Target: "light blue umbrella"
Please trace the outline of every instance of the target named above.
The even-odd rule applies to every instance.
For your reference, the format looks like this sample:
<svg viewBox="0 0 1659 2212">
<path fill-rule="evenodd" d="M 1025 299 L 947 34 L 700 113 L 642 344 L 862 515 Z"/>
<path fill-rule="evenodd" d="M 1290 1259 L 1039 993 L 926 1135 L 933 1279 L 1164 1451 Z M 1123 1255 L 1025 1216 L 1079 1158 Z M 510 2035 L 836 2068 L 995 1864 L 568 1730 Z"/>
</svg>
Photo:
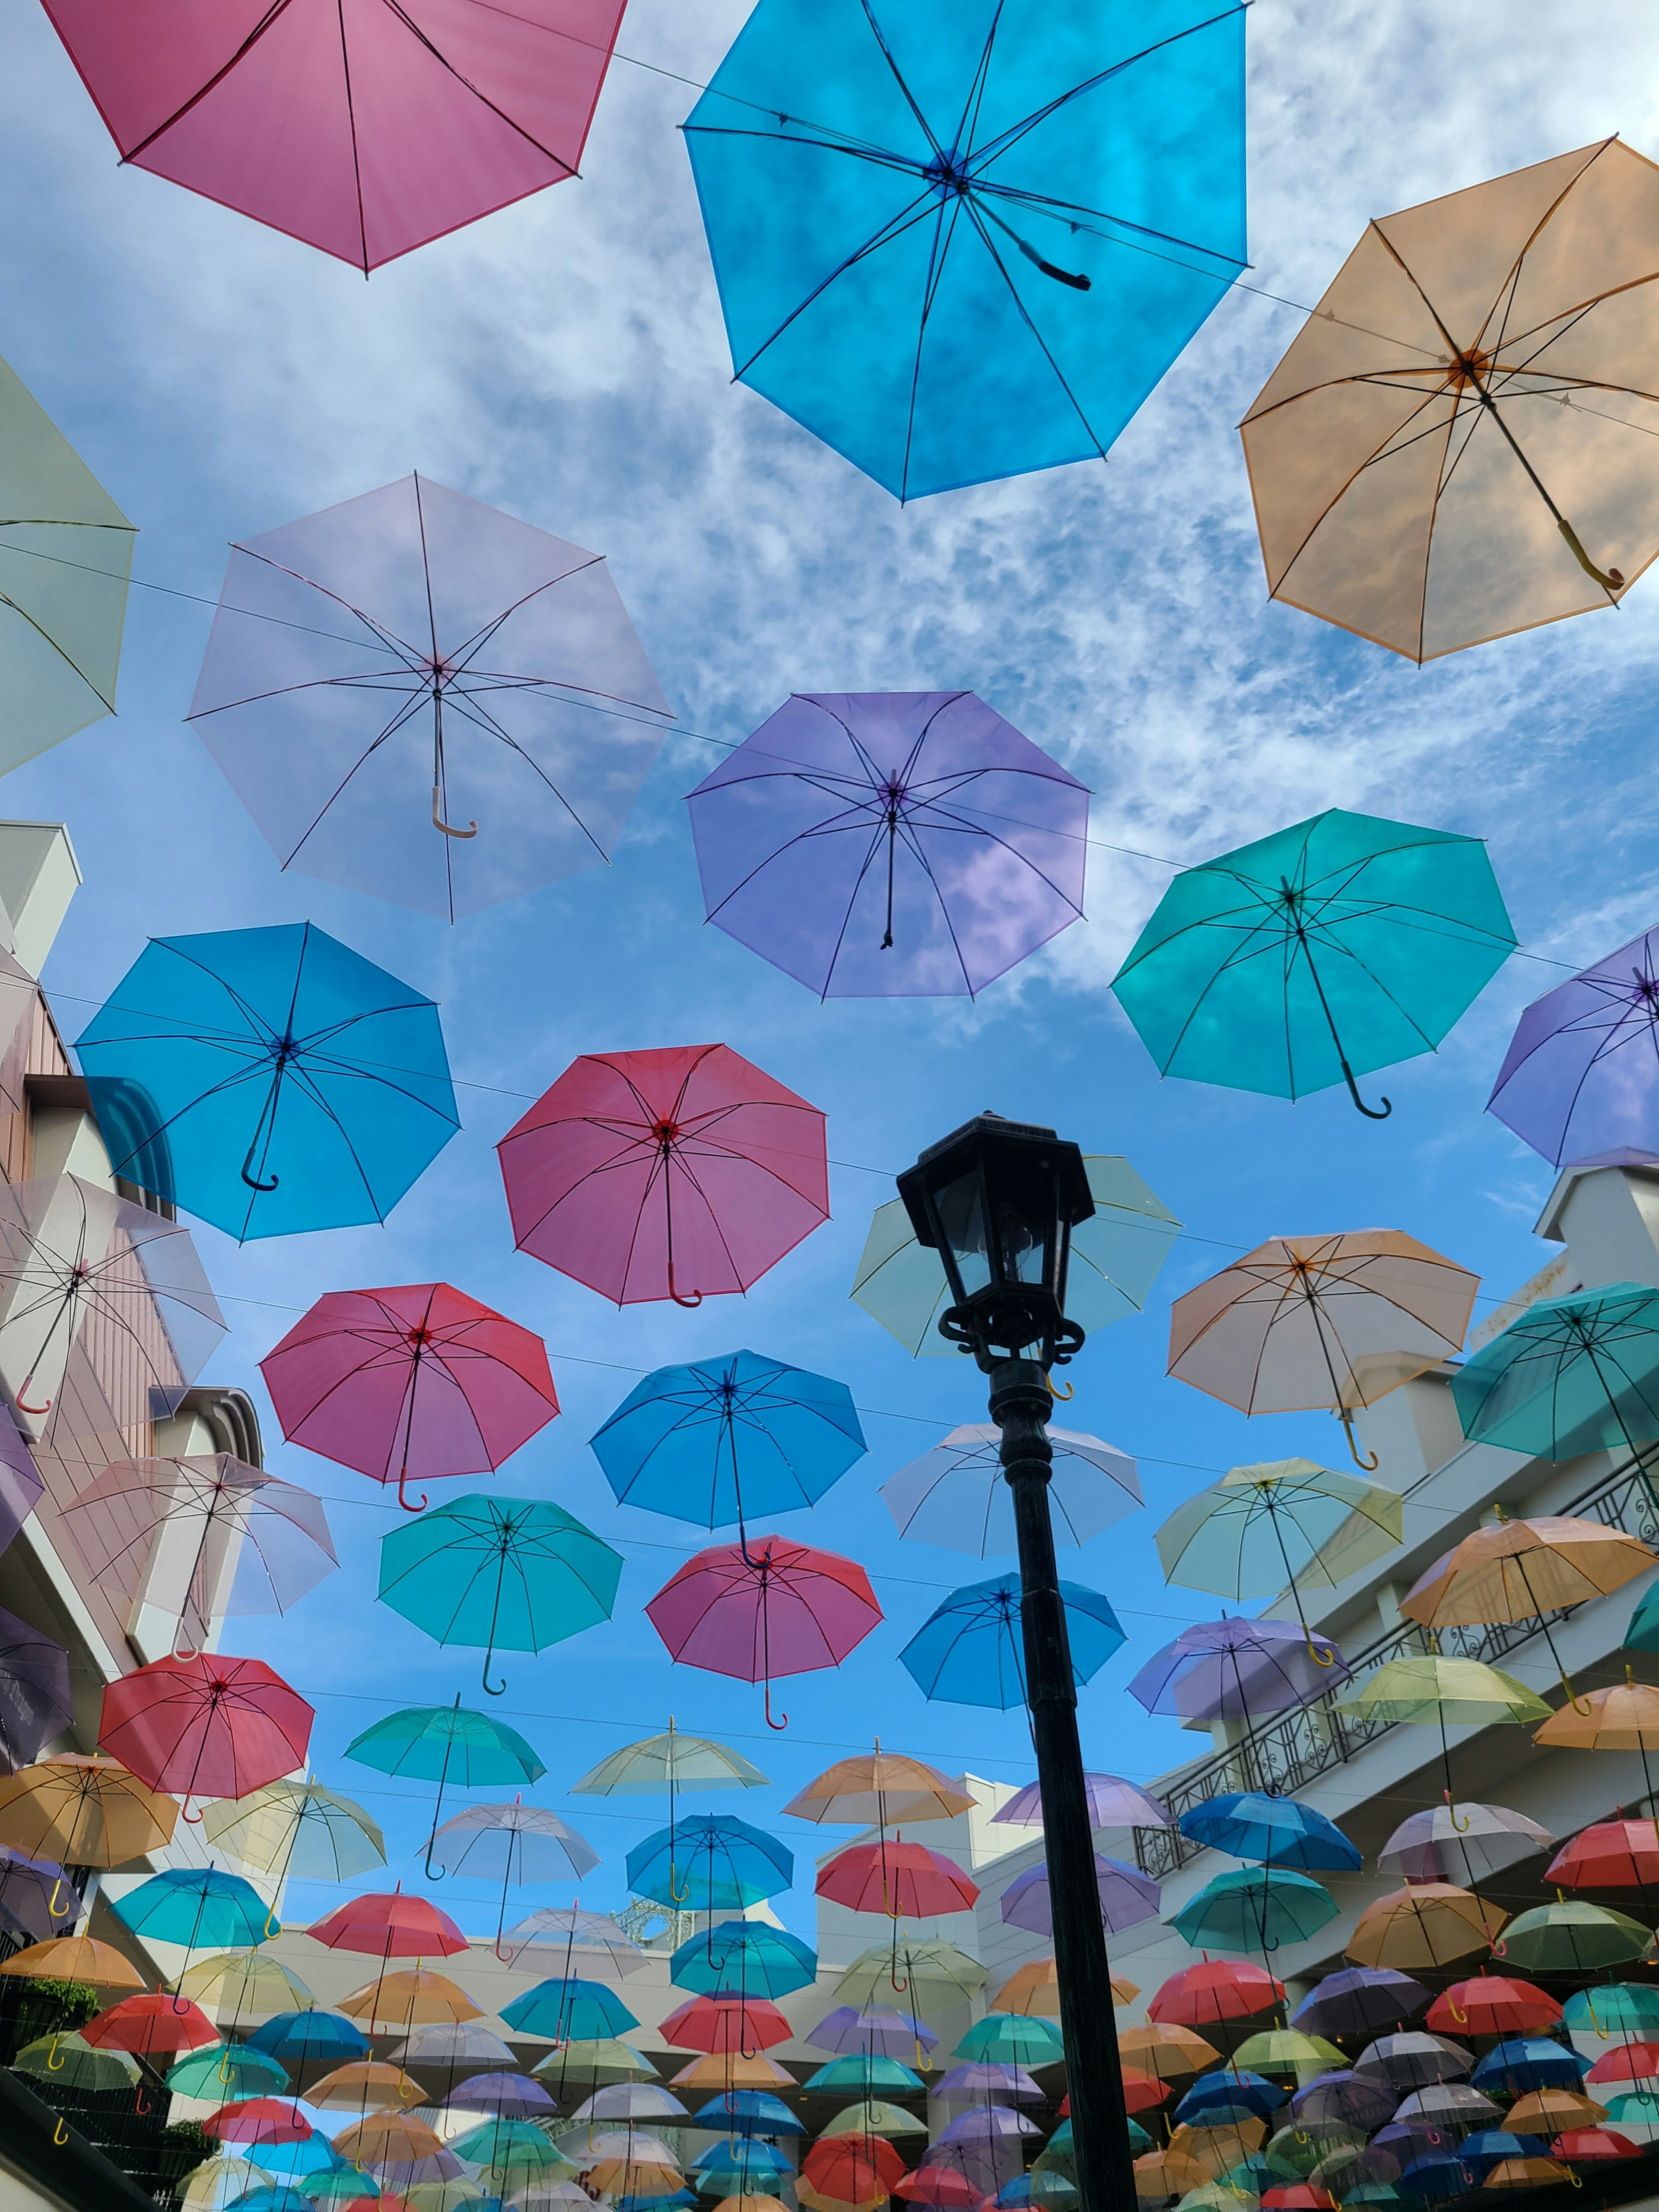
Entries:
<svg viewBox="0 0 1659 2212">
<path fill-rule="evenodd" d="M 556 2042 L 585 2041 L 618 2037 L 639 2025 L 636 2016 L 603 1984 L 577 1977 L 545 1980 L 501 2008 L 501 2016 L 508 2026 L 527 2034 L 545 2035 Z"/>
<path fill-rule="evenodd" d="M 817 1954 L 799 1938 L 759 1922 L 729 1921 L 694 1936 L 675 1951 L 670 1962 L 670 1980 L 678 1985 L 700 1994 L 733 1993 L 771 2000 L 813 1985 L 817 1972 Z"/>
<path fill-rule="evenodd" d="M 1025 1702 L 1025 1690 L 1020 1620 L 1021 1584 L 1018 1574 L 1012 1572 L 952 1592 L 902 1649 L 899 1657 L 927 1699 L 1004 1709 Z M 1127 1640 L 1109 1601 L 1100 1594 L 1062 1579 L 1058 1585 L 1065 1609 L 1074 1680 L 1085 1683 Z"/>
<path fill-rule="evenodd" d="M 629 1887 L 635 1895 L 680 1910 L 697 1911 L 736 1911 L 788 1889 L 793 1880 L 793 1855 L 779 1840 L 732 1815 L 694 1815 L 649 1836 L 629 1853 L 624 1867 Z"/>
<path fill-rule="evenodd" d="M 255 1947 L 282 1931 L 265 1901 L 247 1880 L 211 1868 L 171 1869 L 152 1876 L 121 1898 L 110 1899 L 111 1909 L 135 1933 L 192 1948 L 201 1946 L 228 1949 Z"/>
<path fill-rule="evenodd" d="M 382 1221 L 460 1126 L 436 1006 L 431 1000 L 309 923 L 153 940 L 76 1042 L 112 1170 L 241 1240 Z"/>
<path fill-rule="evenodd" d="M 1178 1823 L 1182 1833 L 1193 1841 L 1241 1858 L 1304 1870 L 1358 1870 L 1363 1863 L 1361 1853 L 1324 1814 L 1292 1799 L 1250 1791 L 1222 1795 L 1182 1812 Z"/>
</svg>

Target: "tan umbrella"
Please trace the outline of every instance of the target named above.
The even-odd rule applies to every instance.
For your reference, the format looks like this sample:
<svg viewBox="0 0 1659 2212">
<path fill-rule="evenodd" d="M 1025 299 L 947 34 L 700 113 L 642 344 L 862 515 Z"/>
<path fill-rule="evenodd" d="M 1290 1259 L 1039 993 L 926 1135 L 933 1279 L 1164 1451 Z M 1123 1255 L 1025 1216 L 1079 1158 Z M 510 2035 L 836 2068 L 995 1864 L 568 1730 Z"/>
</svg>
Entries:
<svg viewBox="0 0 1659 2212">
<path fill-rule="evenodd" d="M 1446 1966 L 1487 1949 L 1505 1923 L 1507 1914 L 1471 1892 L 1444 1883 L 1409 1884 L 1374 1901 L 1359 1917 L 1346 1948 L 1346 1956 L 1363 1966 L 1393 1968 L 1409 1972 Z"/>
<path fill-rule="evenodd" d="M 670 2086 L 723 2091 L 738 2088 L 770 2088 L 795 2086 L 793 2077 L 787 2069 L 762 2052 L 749 2057 L 735 2052 L 701 2055 L 671 2077 Z"/>
<path fill-rule="evenodd" d="M 1156 2023 L 1121 2031 L 1118 2039 L 1121 2055 L 1133 2069 L 1167 2081 L 1202 2072 L 1219 2060 L 1220 2053 L 1196 2033 L 1180 2026 Z"/>
<path fill-rule="evenodd" d="M 1202 2185 L 1209 2177 L 1199 2160 L 1168 2148 L 1145 2154 L 1133 2161 L 1136 2197 L 1156 2201 Z"/>
<path fill-rule="evenodd" d="M 1265 2123 L 1256 2118 L 1220 2125 L 1178 2125 L 1170 2133 L 1166 2154 L 1172 2158 L 1190 2159 L 1203 2169 L 1200 2179 L 1212 2181 L 1238 2165 L 1260 2148 L 1268 2134 Z"/>
<path fill-rule="evenodd" d="M 588 2170 L 586 2179 L 589 2188 L 598 2193 L 619 2197 L 665 2197 L 677 2195 L 682 2185 L 682 2172 L 676 2166 L 624 2159 L 604 2160 Z"/>
<path fill-rule="evenodd" d="M 1645 1795 L 1651 1798 L 1653 1789 L 1647 1753 L 1659 1748 L 1659 1689 L 1637 1683 L 1627 1663 L 1625 1683 L 1595 1691 L 1580 1698 L 1571 1698 L 1534 1732 L 1534 1743 L 1591 1750 L 1637 1751 L 1642 1759 Z"/>
<path fill-rule="evenodd" d="M 91 1984 L 96 1988 L 135 1990 L 146 1987 L 143 1978 L 121 1952 L 100 1941 L 82 1936 L 52 1938 L 28 1946 L 0 1962 L 0 1975 L 12 1975 L 32 1979 L 58 1979 Z"/>
<path fill-rule="evenodd" d="M 1659 356 L 1659 169 L 1628 147 L 1609 139 L 1372 222 L 1250 409 L 1241 427 L 1271 594 L 1419 661 L 1617 601 L 1659 551 L 1659 412 L 1653 363 Z"/>
<path fill-rule="evenodd" d="M 189 1966 L 174 1984 L 178 1991 L 203 2008 L 234 2018 L 309 2009 L 316 2005 L 316 1997 L 303 1981 L 278 1961 L 256 1952 L 219 1954 Z"/>
<path fill-rule="evenodd" d="M 1026 1963 L 1015 1970 L 987 2003 L 988 2010 L 1057 2018 L 1059 2010 L 1057 1966 L 1052 1956 Z M 1121 1977 L 1113 1976 L 1111 1984 L 1115 2007 L 1131 2003 L 1139 1994 L 1139 1986 Z"/>
<path fill-rule="evenodd" d="M 872 1754 L 860 1754 L 836 1764 L 808 1784 L 781 1809 L 786 1813 L 812 1822 L 877 1826 L 947 1819 L 973 1809 L 975 1801 L 955 1788 L 943 1773 L 921 1760 L 883 1750 L 877 1738 Z"/>
<path fill-rule="evenodd" d="M 339 2001 L 337 2009 L 356 2020 L 369 2021 L 371 2033 L 386 2033 L 432 2022 L 459 2022 L 484 2017 L 484 2012 L 455 1983 L 441 1974 L 419 1969 L 388 1972 Z"/>
<path fill-rule="evenodd" d="M 64 1864 L 112 1869 L 170 1841 L 179 1809 L 176 1801 L 150 1790 L 117 1761 L 106 1758 L 63 1753 L 0 1778 L 0 1841 L 29 1856 Z"/>
<path fill-rule="evenodd" d="M 409 2115 L 388 2111 L 369 2113 L 331 2139 L 332 2147 L 346 2162 L 367 2167 L 412 2165 L 423 2159 L 438 2156 L 445 2150 L 442 2141 L 428 2124 Z"/>
<path fill-rule="evenodd" d="M 1552 2137 L 1567 2130 L 1602 2124 L 1608 2119 L 1608 2110 L 1587 2095 L 1564 2088 L 1550 2087 L 1525 2094 L 1511 2106 L 1504 2124 L 1507 2131 Z"/>
<path fill-rule="evenodd" d="M 306 2102 L 319 2107 L 356 2110 L 361 2115 L 371 2110 L 406 2110 L 424 2103 L 427 2094 L 418 2083 L 396 2066 L 384 2062 L 360 2061 L 348 2063 L 333 2069 L 305 2091 Z"/>
<path fill-rule="evenodd" d="M 1329 1411 L 1344 1423 L 1357 1463 L 1373 1468 L 1352 1444 L 1352 1414 L 1462 1347 L 1480 1277 L 1401 1231 L 1381 1229 L 1271 1239 L 1176 1300 L 1172 1307 L 1169 1373 L 1249 1414 L 1304 1410 Z"/>
</svg>

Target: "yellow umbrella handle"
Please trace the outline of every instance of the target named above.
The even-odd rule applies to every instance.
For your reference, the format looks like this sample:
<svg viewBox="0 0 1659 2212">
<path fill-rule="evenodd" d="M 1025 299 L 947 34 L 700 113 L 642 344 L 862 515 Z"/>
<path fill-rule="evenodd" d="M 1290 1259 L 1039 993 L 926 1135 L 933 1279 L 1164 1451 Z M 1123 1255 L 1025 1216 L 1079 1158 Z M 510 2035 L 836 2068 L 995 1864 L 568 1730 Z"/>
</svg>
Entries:
<svg viewBox="0 0 1659 2212">
<path fill-rule="evenodd" d="M 60 2116 L 57 2122 L 52 2141 L 55 2145 L 62 2146 L 68 2142 L 68 2134 L 63 2119 Z"/>
<path fill-rule="evenodd" d="M 61 2070 L 67 2062 L 58 2056 L 58 2035 L 54 2032 L 47 2056 L 47 2067 L 49 2071 Z"/>
</svg>

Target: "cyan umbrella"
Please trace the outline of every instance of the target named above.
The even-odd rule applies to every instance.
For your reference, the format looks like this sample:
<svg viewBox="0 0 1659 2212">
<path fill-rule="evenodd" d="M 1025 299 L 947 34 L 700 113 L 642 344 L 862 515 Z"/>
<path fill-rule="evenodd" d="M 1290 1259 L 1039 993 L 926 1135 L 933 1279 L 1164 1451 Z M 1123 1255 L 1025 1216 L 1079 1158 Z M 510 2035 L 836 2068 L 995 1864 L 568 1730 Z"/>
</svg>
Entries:
<svg viewBox="0 0 1659 2212">
<path fill-rule="evenodd" d="M 1522 2036 L 1503 2039 L 1484 2055 L 1469 2076 L 1474 2087 L 1487 2094 L 1517 2097 L 1531 2090 L 1547 2087 L 1578 2088 L 1592 2061 L 1547 2037 Z"/>
<path fill-rule="evenodd" d="M 1659 1437 L 1659 1288 L 1632 1283 L 1621 1283 L 1537 1303 L 1468 1359 L 1453 1376 L 1453 1397 L 1466 1437 L 1561 1462 L 1601 1449 L 1634 1453 Z"/>
<path fill-rule="evenodd" d="M 700 2186 L 714 2187 L 714 2176 L 732 2177 L 737 2185 L 722 2193 L 734 2195 L 769 2193 L 770 2183 L 794 2170 L 793 2162 L 770 2144 L 753 2136 L 720 2142 L 702 2154 L 693 2163 L 692 2170 L 705 2178 Z M 745 2177 L 761 2185 L 758 2188 L 745 2186 Z"/>
<path fill-rule="evenodd" d="M 1360 1111 L 1379 1119 L 1392 1109 L 1364 1107 L 1356 1078 L 1436 1048 L 1517 942 L 1482 842 L 1456 834 L 1333 809 L 1180 874 L 1169 887 L 1114 981 L 1113 990 L 1162 1073 L 1293 1099 L 1344 1081 Z"/>
<path fill-rule="evenodd" d="M 482 1685 L 489 1695 L 503 1694 L 507 1686 L 489 1683 L 490 1662 L 496 1649 L 535 1652 L 611 1618 L 620 1579 L 622 1556 L 556 1503 L 481 1495 L 468 1496 L 429 1510 L 417 1521 L 394 1529 L 382 1540 L 379 1598 L 441 1644 L 484 1648 Z"/>
<path fill-rule="evenodd" d="M 698 1911 L 736 1911 L 788 1889 L 793 1880 L 793 1856 L 781 1842 L 733 1815 L 693 1815 L 651 1835 L 629 1853 L 624 1869 L 632 1893 L 678 1910 Z"/>
<path fill-rule="evenodd" d="M 710 1927 L 706 1933 L 694 1936 L 675 1951 L 670 1961 L 670 1981 L 698 1994 L 730 1993 L 774 1999 L 814 1984 L 817 1969 L 817 1955 L 799 1938 L 761 1923 L 733 1921 Z"/>
<path fill-rule="evenodd" d="M 1659 1988 L 1649 1985 L 1612 1983 L 1579 1990 L 1566 1998 L 1563 2008 L 1565 2025 L 1570 2032 L 1607 2038 L 1627 2036 L 1641 2041 L 1659 2039 Z"/>
<path fill-rule="evenodd" d="M 812 1506 L 868 1449 L 849 1390 L 840 1382 L 744 1350 L 717 1361 L 663 1368 L 644 1377 L 590 1441 L 617 1500 L 711 1528 L 736 1522 L 741 1533 L 746 1518 Z"/>
<path fill-rule="evenodd" d="M 152 940 L 76 1042 L 112 1170 L 241 1240 L 382 1221 L 460 1126 L 436 1006 L 432 1000 L 308 923 Z"/>
<path fill-rule="evenodd" d="M 251 2049 L 247 2045 L 226 2043 L 196 2050 L 179 2060 L 166 2073 L 166 2086 L 173 2094 L 226 2103 L 281 2093 L 289 2086 L 287 2069 L 266 2051 Z"/>
<path fill-rule="evenodd" d="M 1251 1791 L 1219 1796 L 1181 1814 L 1178 1824 L 1182 1833 L 1193 1841 L 1239 1857 L 1273 1866 L 1305 1870 L 1358 1870 L 1363 1863 L 1361 1853 L 1324 1814 L 1294 1800 Z"/>
<path fill-rule="evenodd" d="M 558 2167 L 574 2172 L 543 2130 L 530 2120 L 495 2116 L 448 2142 L 447 2147 L 453 2156 L 483 2170 L 487 2176 L 504 2180 L 516 2176 L 510 2185 L 515 2191 L 524 2187 L 526 2179 Z"/>
<path fill-rule="evenodd" d="M 878 2093 L 920 2091 L 924 2086 L 919 2075 L 900 2061 L 873 2052 L 848 2053 L 827 2062 L 807 2078 L 801 2087 L 809 2091 L 857 2092 L 866 2096 Z"/>
<path fill-rule="evenodd" d="M 1026 1700 L 1020 1618 L 1021 1582 L 1016 1571 L 951 1592 L 901 1651 L 900 1660 L 928 1699 L 1006 1710 Z M 1127 1639 L 1109 1600 L 1097 1593 L 1062 1579 L 1058 1585 L 1065 1609 L 1074 1681 L 1088 1681 Z"/>
<path fill-rule="evenodd" d="M 988 2013 L 973 2024 L 954 2048 L 952 2055 L 963 2060 L 1002 2062 L 1030 2068 L 1057 2063 L 1065 2056 L 1060 2030 L 1054 2023 L 1039 2016 L 1016 2014 Z"/>
<path fill-rule="evenodd" d="M 599 1983 L 574 1977 L 544 1981 L 503 2007 L 500 2014 L 508 2026 L 527 2034 L 544 2035 L 557 2042 L 584 2041 L 621 2036 L 639 2024 L 636 2018 L 616 1994 Z"/>
<path fill-rule="evenodd" d="M 1648 1588 L 1632 1614 L 1623 1638 L 1624 1649 L 1659 1651 L 1659 1578 Z"/>
<path fill-rule="evenodd" d="M 1244 265 L 1243 10 L 1182 0 L 1121 16 L 1081 0 L 1011 13 L 987 0 L 914 0 L 905 8 L 823 7 L 815 0 L 762 0 L 684 125 L 737 376 L 902 499 L 1103 455 Z"/>
<path fill-rule="evenodd" d="M 1192 1947 L 1263 1953 L 1305 1939 L 1337 1916 L 1337 1905 L 1327 1889 L 1304 1875 L 1274 1868 L 1249 1868 L 1225 1872 L 1212 1878 L 1175 1917 L 1171 1923 Z"/>
<path fill-rule="evenodd" d="M 245 2047 L 262 2051 L 296 2070 L 313 2063 L 325 2069 L 368 2056 L 370 2043 L 354 2021 L 343 2014 L 319 2009 L 273 2014 L 246 2037 Z"/>
<path fill-rule="evenodd" d="M 111 1909 L 134 1933 L 193 1948 L 203 1947 L 227 1949 L 256 1946 L 281 1931 L 267 1904 L 247 1880 L 210 1868 L 171 1869 L 152 1876 L 119 1899 L 110 1899 Z"/>
<path fill-rule="evenodd" d="M 726 2130 L 728 2135 L 740 2134 L 769 2136 L 805 2135 L 807 2131 L 803 2123 L 781 2099 L 765 2091 L 733 2090 L 715 2097 L 697 2110 L 694 2118 L 702 2126 Z"/>
<path fill-rule="evenodd" d="M 530 1784 L 547 1771 L 538 1755 L 518 1733 L 489 1716 L 462 1708 L 458 1695 L 450 1707 L 404 1708 L 372 1724 L 349 1744 L 343 1755 L 385 1774 L 437 1782 L 437 1793 L 433 1818 L 434 1834 L 446 1785 L 475 1789 L 498 1784 Z"/>
</svg>

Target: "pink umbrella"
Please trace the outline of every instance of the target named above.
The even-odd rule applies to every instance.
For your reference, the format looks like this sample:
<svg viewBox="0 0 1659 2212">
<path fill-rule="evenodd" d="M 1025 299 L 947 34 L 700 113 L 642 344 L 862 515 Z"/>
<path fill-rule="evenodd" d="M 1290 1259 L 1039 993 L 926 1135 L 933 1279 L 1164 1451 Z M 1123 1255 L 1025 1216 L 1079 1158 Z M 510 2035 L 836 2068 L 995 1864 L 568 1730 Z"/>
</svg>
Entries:
<svg viewBox="0 0 1659 2212">
<path fill-rule="evenodd" d="M 444 1283 L 331 1293 L 319 1300 L 260 1364 L 285 1437 L 386 1485 L 397 1483 L 400 1502 L 410 1511 L 404 1486 L 410 1472 L 426 1480 L 492 1472 L 560 1411 L 544 1347 L 533 1334 Z"/>
<path fill-rule="evenodd" d="M 884 1617 L 866 1576 L 857 1562 L 770 1534 L 743 1544 L 713 1547 L 696 1554 L 682 1566 L 644 1609 L 675 1661 L 766 1686 L 765 1718 L 772 1728 L 787 1727 L 787 1715 L 774 1722 L 769 1707 L 771 1679 L 838 1665 Z"/>
<path fill-rule="evenodd" d="M 829 1215 L 825 1122 L 819 1110 L 722 1044 L 583 1056 L 573 1063 L 497 1146 L 517 1246 L 621 1304 L 666 1298 L 693 1307 L 705 1296 L 744 1291 Z"/>
<path fill-rule="evenodd" d="M 315 1711 L 273 1669 L 258 1659 L 202 1653 L 189 1658 L 163 1657 L 114 1680 L 104 1689 L 99 1744 L 152 1790 L 191 1798 L 240 1798 L 293 1771 L 305 1761 Z"/>
<path fill-rule="evenodd" d="M 517 0 L 511 9 L 444 5 L 444 0 L 49 0 L 48 12 L 126 162 L 146 168 L 362 268 L 363 271 L 575 173 L 623 9 L 624 0 Z"/>
</svg>

